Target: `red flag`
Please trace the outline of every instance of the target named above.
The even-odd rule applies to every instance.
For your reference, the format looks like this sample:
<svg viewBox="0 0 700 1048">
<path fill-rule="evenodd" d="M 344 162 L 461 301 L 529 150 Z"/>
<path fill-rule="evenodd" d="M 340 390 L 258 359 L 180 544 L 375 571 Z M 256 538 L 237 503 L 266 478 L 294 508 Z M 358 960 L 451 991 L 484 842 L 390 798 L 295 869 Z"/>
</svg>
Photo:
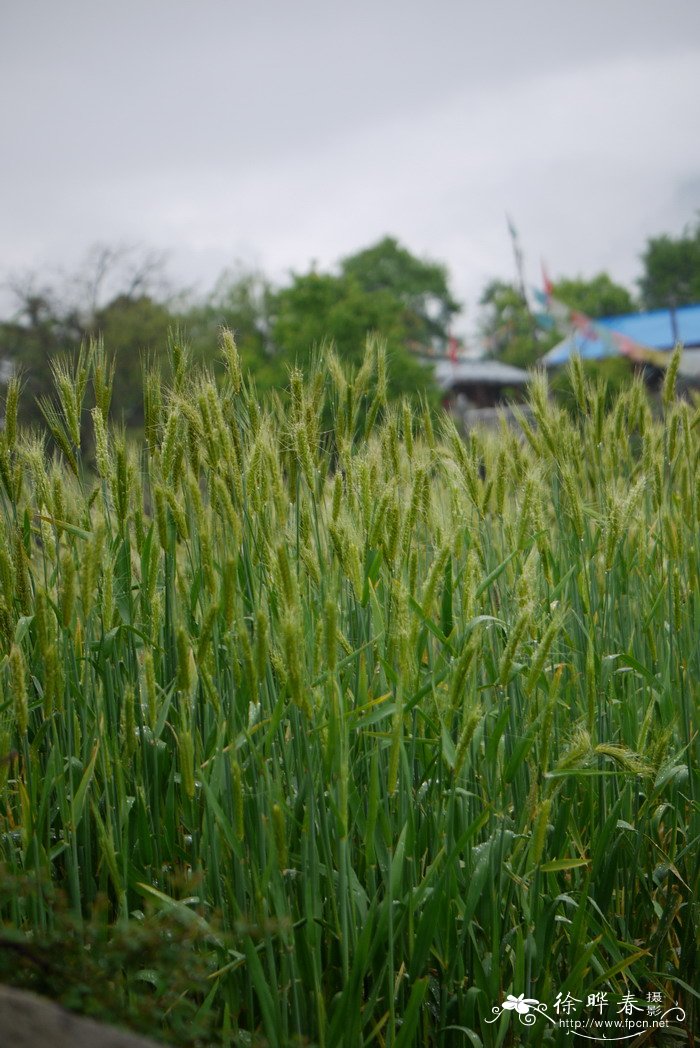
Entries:
<svg viewBox="0 0 700 1048">
<path fill-rule="evenodd" d="M 545 267 L 544 262 L 542 262 L 541 265 L 542 271 L 543 285 L 545 293 L 547 298 L 551 298 L 554 290 L 552 282 L 549 277 Z"/>
<path fill-rule="evenodd" d="M 458 360 L 458 354 L 459 344 L 457 339 L 451 336 L 448 341 L 448 354 L 449 358 L 453 364 L 456 364 Z"/>
</svg>

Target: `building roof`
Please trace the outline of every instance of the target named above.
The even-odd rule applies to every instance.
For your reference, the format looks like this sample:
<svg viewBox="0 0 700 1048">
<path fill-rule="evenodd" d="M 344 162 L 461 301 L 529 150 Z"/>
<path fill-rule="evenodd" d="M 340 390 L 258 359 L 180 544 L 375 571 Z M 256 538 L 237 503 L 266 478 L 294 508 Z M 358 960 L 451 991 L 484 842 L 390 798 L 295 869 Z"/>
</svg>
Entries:
<svg viewBox="0 0 700 1048">
<path fill-rule="evenodd" d="M 459 360 L 454 362 L 447 360 L 441 360 L 435 366 L 434 374 L 439 387 L 447 390 L 458 386 L 475 385 L 484 385 L 501 387 L 508 386 L 525 386 L 529 381 L 528 372 L 496 360 L 485 359 L 483 360 Z"/>
<path fill-rule="evenodd" d="M 678 339 L 686 347 L 700 347 L 700 304 L 676 308 L 675 313 L 676 335 L 671 310 L 657 310 L 644 313 L 627 314 L 598 319 L 594 322 L 649 348 L 670 352 Z M 613 347 L 602 339 L 586 336 L 581 332 L 576 331 L 560 342 L 543 357 L 543 361 L 548 367 L 566 362 L 575 352 L 584 359 L 594 360 L 617 355 Z"/>
</svg>

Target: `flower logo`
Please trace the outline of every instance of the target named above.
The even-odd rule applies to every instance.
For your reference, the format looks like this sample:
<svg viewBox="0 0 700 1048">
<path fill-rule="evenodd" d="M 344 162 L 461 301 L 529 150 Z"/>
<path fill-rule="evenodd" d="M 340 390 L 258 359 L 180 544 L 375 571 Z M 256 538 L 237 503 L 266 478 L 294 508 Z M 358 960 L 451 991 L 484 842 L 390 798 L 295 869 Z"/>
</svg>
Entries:
<svg viewBox="0 0 700 1048">
<path fill-rule="evenodd" d="M 516 1011 L 521 1022 L 525 1026 L 530 1026 L 537 1021 L 538 1017 L 531 1013 L 532 1008 L 551 1022 L 547 1012 L 547 1005 L 532 997 L 525 997 L 524 993 L 516 997 L 509 993 L 500 1008 L 496 1004 L 491 1010 L 494 1015 L 494 1019 L 487 1019 L 486 1023 L 495 1023 L 502 1015 L 504 1011 Z"/>
<path fill-rule="evenodd" d="M 500 1007 L 496 1005 L 491 1008 L 494 1018 L 485 1020 L 488 1023 L 494 1023 L 506 1011 L 512 1011 L 518 1014 L 519 1020 L 524 1026 L 531 1026 L 536 1022 L 538 1013 L 551 1021 L 553 1021 L 547 1013 L 547 1005 L 539 1000 L 527 997 L 522 993 L 516 997 L 512 994 L 508 994 Z"/>
<path fill-rule="evenodd" d="M 536 999 L 526 998 L 524 994 L 520 994 L 517 998 L 509 993 L 502 1005 L 503 1010 L 511 1010 L 515 1011 L 519 1014 L 527 1014 L 532 1007 L 536 1007 L 540 1002 Z"/>
</svg>

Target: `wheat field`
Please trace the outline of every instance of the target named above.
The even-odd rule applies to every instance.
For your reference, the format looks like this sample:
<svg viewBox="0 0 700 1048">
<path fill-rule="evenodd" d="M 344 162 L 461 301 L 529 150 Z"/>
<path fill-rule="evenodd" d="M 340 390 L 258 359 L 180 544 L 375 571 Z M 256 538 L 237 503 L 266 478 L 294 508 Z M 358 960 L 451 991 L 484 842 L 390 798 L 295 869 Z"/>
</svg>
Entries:
<svg viewBox="0 0 700 1048">
<path fill-rule="evenodd" d="M 545 1000 L 562 993 L 659 991 L 684 1005 L 689 1031 L 697 1015 L 699 902 L 700 489 L 698 407 L 673 395 L 677 357 L 669 367 L 658 413 L 636 379 L 606 412 L 604 391 L 571 364 L 571 404 L 553 404 L 543 375 L 532 375 L 528 412 L 515 427 L 461 437 L 450 417 L 410 403 L 387 403 L 383 347 L 370 339 L 362 368 L 353 374 L 328 350 L 306 376 L 292 370 L 286 394 L 261 400 L 242 374 L 233 337 L 223 332 L 224 378 L 193 366 L 182 340 L 172 338 L 169 371 L 144 374 L 144 437 L 135 440 L 109 421 L 111 366 L 99 342 L 54 367 L 56 396 L 43 404 L 47 433 L 23 432 L 16 422 L 20 380 L 10 382 L 0 443 L 0 856 L 6 889 L 0 889 L 3 935 L 16 945 L 49 942 L 60 965 L 59 913 L 71 913 L 73 939 L 84 946 L 100 913 L 103 946 L 145 923 L 174 918 L 202 979 L 176 994 L 165 992 L 176 976 L 156 962 L 110 977 L 124 1000 L 151 1017 L 150 1031 L 179 1044 L 468 1045 L 559 1043 L 553 1030 L 485 1022 L 507 993 Z M 26 983 L 42 988 L 42 967 L 28 963 Z"/>
</svg>

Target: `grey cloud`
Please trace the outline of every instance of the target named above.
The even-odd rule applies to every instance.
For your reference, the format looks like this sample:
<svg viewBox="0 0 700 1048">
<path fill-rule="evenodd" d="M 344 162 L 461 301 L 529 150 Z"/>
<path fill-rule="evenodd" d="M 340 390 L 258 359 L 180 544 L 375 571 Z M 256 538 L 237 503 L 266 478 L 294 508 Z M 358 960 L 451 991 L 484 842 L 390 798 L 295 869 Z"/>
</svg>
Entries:
<svg viewBox="0 0 700 1048">
<path fill-rule="evenodd" d="M 79 258 L 94 240 L 138 240 L 170 250 L 178 277 L 206 282 L 237 255 L 253 259 L 279 275 L 314 258 L 325 264 L 391 230 L 415 249 L 449 262 L 458 291 L 473 302 L 484 278 L 512 267 L 503 213 L 511 210 L 530 251 L 550 255 L 554 269 L 592 271 L 608 265 L 620 278 L 631 279 L 644 237 L 666 224 L 681 225 L 695 210 L 693 182 L 700 160 L 691 132 L 697 121 L 700 4 L 617 1 L 613 4 L 544 2 L 341 3 L 136 2 L 55 4 L 30 0 L 2 13 L 0 88 L 11 101 L 0 114 L 0 138 L 11 161 L 0 169 L 1 270 Z"/>
</svg>

